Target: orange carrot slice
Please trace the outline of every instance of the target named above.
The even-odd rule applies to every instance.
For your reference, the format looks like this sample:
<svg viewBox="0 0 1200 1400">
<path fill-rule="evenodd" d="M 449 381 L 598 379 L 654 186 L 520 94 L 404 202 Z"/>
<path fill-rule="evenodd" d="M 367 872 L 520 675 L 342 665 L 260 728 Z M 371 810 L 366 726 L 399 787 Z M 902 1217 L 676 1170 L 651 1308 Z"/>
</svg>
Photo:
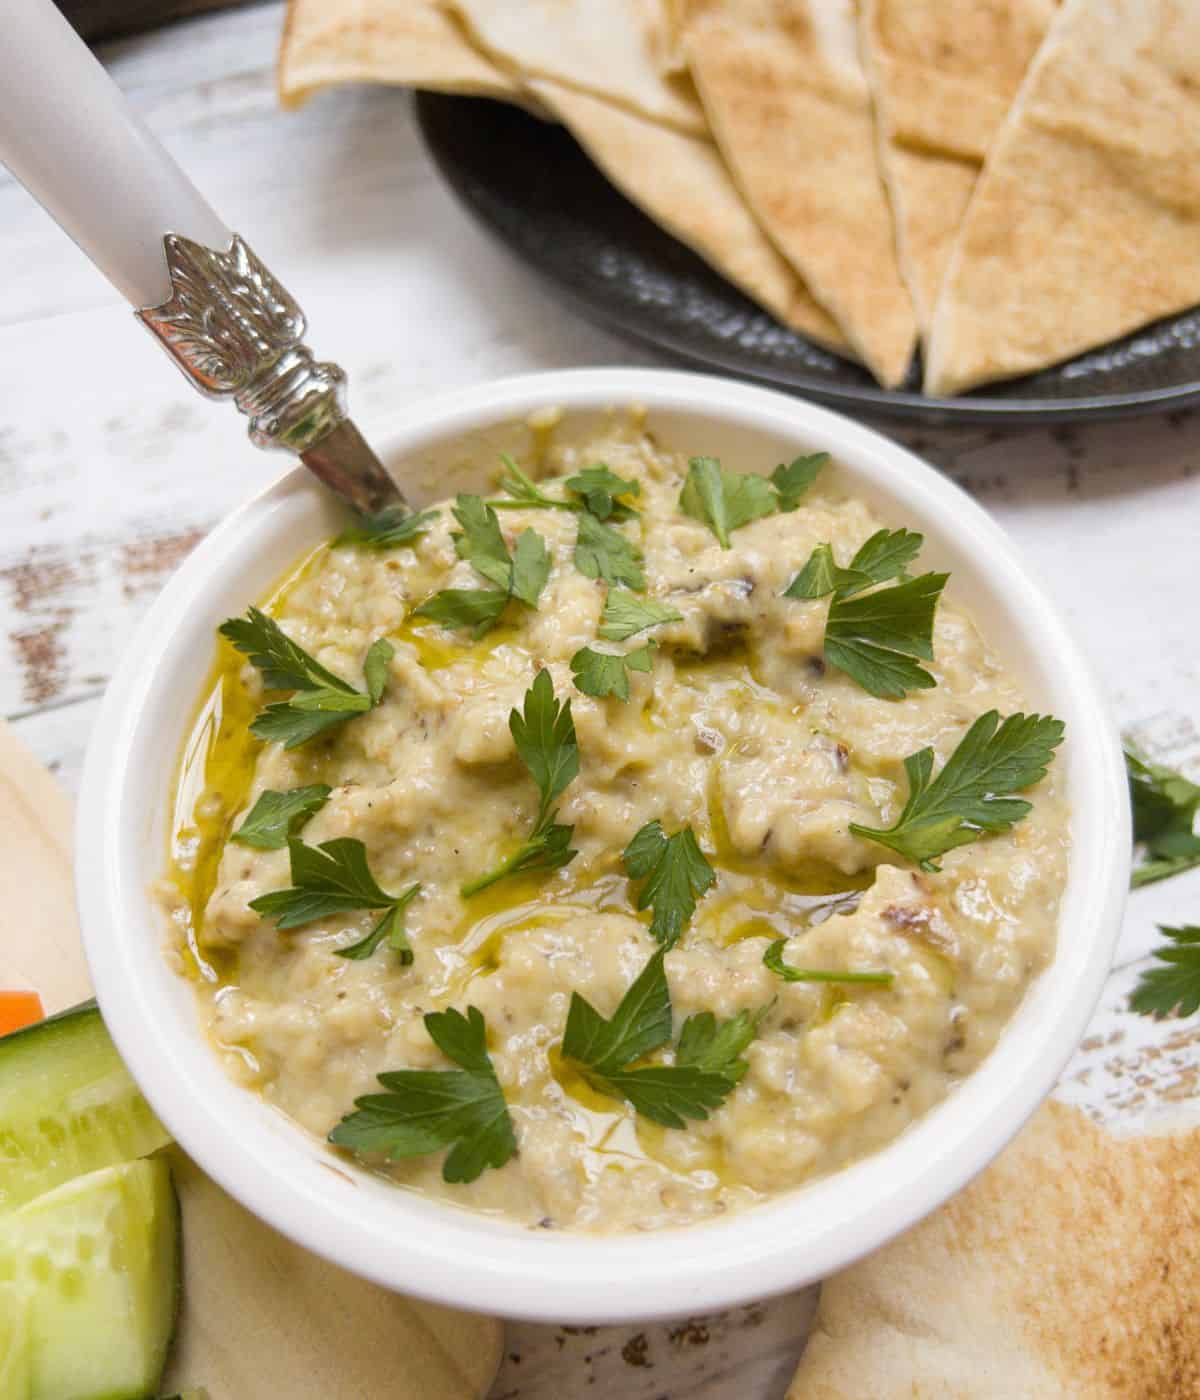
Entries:
<svg viewBox="0 0 1200 1400">
<path fill-rule="evenodd" d="M 0 990 L 0 1035 L 5 1035 L 43 1019 L 45 1014 L 43 1004 L 37 992 L 22 990 Z"/>
</svg>

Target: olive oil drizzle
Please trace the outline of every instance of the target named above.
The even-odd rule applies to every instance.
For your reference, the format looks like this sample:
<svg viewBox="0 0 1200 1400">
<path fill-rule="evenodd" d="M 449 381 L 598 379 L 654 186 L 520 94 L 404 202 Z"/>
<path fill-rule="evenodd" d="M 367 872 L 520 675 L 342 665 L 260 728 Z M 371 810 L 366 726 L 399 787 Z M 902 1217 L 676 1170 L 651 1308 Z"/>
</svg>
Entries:
<svg viewBox="0 0 1200 1400">
<path fill-rule="evenodd" d="M 228 645 L 220 645 L 182 750 L 173 791 L 167 878 L 183 899 L 188 914 L 183 956 L 185 971 L 191 978 L 227 984 L 236 978 L 236 954 L 204 946 L 204 911 L 216 887 L 221 857 L 237 815 L 245 806 L 253 780 L 255 763 L 263 744 L 248 728 L 260 706 L 241 681 L 244 660 Z M 323 543 L 281 577 L 261 606 L 272 613 L 285 603 L 290 592 L 315 571 L 330 549 Z"/>
</svg>

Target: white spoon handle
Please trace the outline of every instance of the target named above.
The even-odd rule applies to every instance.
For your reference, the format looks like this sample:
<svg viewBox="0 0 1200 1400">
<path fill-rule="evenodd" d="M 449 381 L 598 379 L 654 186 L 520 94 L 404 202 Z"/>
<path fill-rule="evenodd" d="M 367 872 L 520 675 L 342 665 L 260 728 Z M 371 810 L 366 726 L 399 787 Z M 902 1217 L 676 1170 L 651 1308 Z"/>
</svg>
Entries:
<svg viewBox="0 0 1200 1400">
<path fill-rule="evenodd" d="M 49 0 L 0 0 L 0 158 L 128 301 L 198 391 L 213 397 L 230 397 L 249 419 L 252 442 L 295 452 L 325 484 L 363 513 L 404 505 L 397 487 L 346 414 L 344 371 L 332 363 L 317 362 L 303 340 L 306 327 L 302 309 L 240 238 L 229 230 L 127 104 L 117 87 Z"/>
<path fill-rule="evenodd" d="M 0 159 L 40 202 L 113 285 L 136 308 L 156 306 L 172 295 L 162 238 L 171 231 L 210 248 L 227 249 L 232 234 L 168 154 L 132 112 L 120 91 L 50 0 L 5 0 L 0 38 L 4 75 L 0 85 Z"/>
</svg>

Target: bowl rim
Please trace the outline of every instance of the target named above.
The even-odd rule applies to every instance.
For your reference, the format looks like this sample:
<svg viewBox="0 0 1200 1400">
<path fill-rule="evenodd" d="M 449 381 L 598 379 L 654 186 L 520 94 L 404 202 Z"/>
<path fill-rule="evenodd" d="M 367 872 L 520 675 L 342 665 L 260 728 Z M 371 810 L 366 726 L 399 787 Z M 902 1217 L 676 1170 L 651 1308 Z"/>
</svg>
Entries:
<svg viewBox="0 0 1200 1400">
<path fill-rule="evenodd" d="M 824 1178 L 717 1222 L 611 1236 L 535 1231 L 389 1187 L 387 1211 L 345 1171 L 307 1172 L 279 1160 L 279 1133 L 262 1101 L 227 1079 L 197 1026 L 180 1026 L 156 1002 L 146 967 L 163 957 L 162 938 L 141 937 L 150 901 L 144 886 L 123 877 L 142 828 L 131 817 L 153 803 L 162 772 L 140 773 L 137 756 L 146 739 L 142 718 L 177 618 L 200 601 L 243 541 L 299 493 L 321 493 L 298 465 L 228 515 L 185 561 L 147 612 L 113 674 L 88 746 L 76 823 L 76 889 L 85 948 L 102 1013 L 121 1054 L 164 1125 L 206 1172 L 253 1213 L 309 1250 L 386 1287 L 445 1304 L 517 1318 L 588 1324 L 703 1313 L 800 1287 L 845 1266 L 909 1227 L 962 1187 L 998 1153 L 1045 1097 L 1082 1035 L 1107 978 L 1127 891 L 1130 838 L 1124 767 L 1117 732 L 1093 672 L 1035 577 L 1000 527 L 961 489 L 902 446 L 828 409 L 758 386 L 683 372 L 618 368 L 526 374 L 436 396 L 404 411 L 393 428 L 374 434 L 386 460 L 552 404 L 574 412 L 636 403 L 652 410 L 722 417 L 750 428 L 821 442 L 849 474 L 907 501 L 919 521 L 948 523 L 972 545 L 982 576 L 1000 579 L 1018 595 L 1031 652 L 1062 679 L 1071 745 L 1088 759 L 1079 767 L 1088 802 L 1072 814 L 1073 939 L 1062 916 L 1055 957 L 1026 994 L 1043 1016 L 1018 1037 L 1007 1032 L 966 1082 L 882 1149 Z M 231 1152 L 229 1124 L 254 1125 Z"/>
</svg>

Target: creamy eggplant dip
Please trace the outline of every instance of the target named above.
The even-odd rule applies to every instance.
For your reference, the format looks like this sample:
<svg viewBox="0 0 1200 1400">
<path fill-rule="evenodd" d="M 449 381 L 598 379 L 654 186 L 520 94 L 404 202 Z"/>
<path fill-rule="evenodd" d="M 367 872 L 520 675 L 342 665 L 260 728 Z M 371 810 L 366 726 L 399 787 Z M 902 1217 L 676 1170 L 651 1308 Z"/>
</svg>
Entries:
<svg viewBox="0 0 1200 1400">
<path fill-rule="evenodd" d="M 1019 687 L 954 598 L 954 581 L 921 565 L 921 537 L 875 515 L 821 457 L 736 465 L 680 454 L 626 425 L 577 448 L 549 443 L 522 464 L 505 459 L 492 492 L 354 528 L 302 561 L 269 601 L 224 626 L 218 666 L 177 781 L 171 873 L 162 886 L 178 966 L 193 978 L 206 1028 L 229 1074 L 312 1131 L 405 1187 L 537 1226 L 614 1233 L 698 1222 L 794 1188 L 884 1146 L 953 1090 L 990 1051 L 1033 979 L 1052 957 L 1069 852 L 1068 819 L 1052 761 L 1062 726 L 1027 712 Z"/>
</svg>

